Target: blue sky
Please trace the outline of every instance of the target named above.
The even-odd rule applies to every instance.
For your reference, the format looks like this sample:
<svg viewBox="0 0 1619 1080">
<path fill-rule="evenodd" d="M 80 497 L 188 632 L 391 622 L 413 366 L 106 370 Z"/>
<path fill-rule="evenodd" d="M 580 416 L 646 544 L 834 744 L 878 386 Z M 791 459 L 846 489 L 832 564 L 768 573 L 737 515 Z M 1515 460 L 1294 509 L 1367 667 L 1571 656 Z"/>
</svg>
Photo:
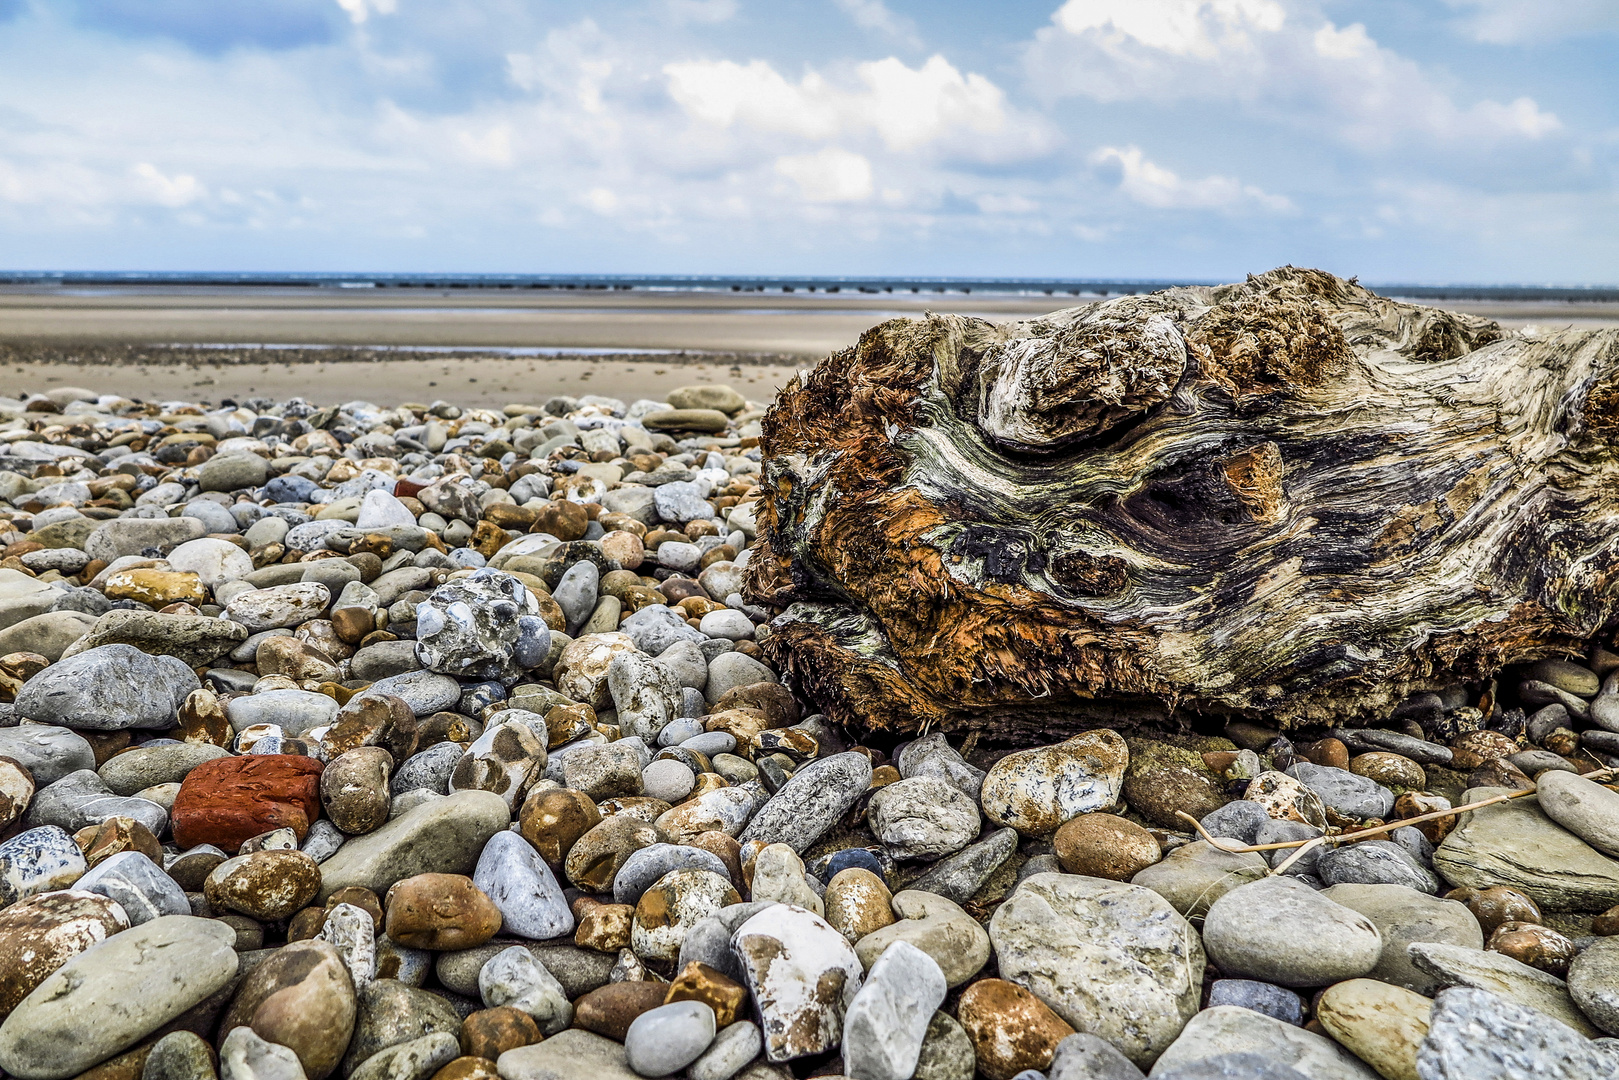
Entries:
<svg viewBox="0 0 1619 1080">
<path fill-rule="evenodd" d="M 1290 261 L 1378 281 L 1619 283 L 1619 0 L 979 0 L 593 0 L 0 0 L 0 266 L 15 268 L 1236 277 Z"/>
</svg>

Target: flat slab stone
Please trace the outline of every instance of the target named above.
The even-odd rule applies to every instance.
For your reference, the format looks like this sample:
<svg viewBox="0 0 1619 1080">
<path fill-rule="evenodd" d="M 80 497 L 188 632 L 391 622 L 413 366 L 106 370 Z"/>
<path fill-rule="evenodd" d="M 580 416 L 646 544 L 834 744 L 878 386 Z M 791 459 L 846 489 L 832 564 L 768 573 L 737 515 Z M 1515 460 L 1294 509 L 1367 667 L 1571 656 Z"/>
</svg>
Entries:
<svg viewBox="0 0 1619 1080">
<path fill-rule="evenodd" d="M 640 1080 L 640 1076 L 630 1068 L 624 1046 L 618 1042 L 581 1029 L 567 1029 L 541 1042 L 505 1052 L 497 1059 L 497 1068 L 502 1080 Z"/>
<path fill-rule="evenodd" d="M 1602 855 L 1588 844 L 1547 817 L 1539 807 L 1538 796 L 1532 795 L 1468 812 L 1434 852 L 1433 866 L 1452 886 L 1482 888 L 1503 884 L 1527 894 L 1544 910 L 1599 912 L 1619 903 L 1619 862 Z M 1506 792 L 1498 788 L 1469 789 L 1462 797 L 1469 803 Z"/>
</svg>

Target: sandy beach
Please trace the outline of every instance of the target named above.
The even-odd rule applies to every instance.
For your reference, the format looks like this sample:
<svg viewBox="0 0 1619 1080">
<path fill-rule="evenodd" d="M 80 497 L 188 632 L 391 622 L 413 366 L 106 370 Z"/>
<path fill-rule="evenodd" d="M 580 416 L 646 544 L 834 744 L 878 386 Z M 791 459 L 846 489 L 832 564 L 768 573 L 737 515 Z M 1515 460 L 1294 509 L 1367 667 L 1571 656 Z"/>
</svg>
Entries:
<svg viewBox="0 0 1619 1080">
<path fill-rule="evenodd" d="M 139 288 L 16 288 L 0 291 L 0 359 L 8 392 L 75 384 L 140 398 L 286 398 L 300 393 L 328 400 L 369 399 L 383 406 L 448 397 L 467 404 L 498 404 L 561 392 L 658 397 L 677 386 L 706 381 L 730 382 L 753 400 L 766 400 L 798 370 L 855 341 L 863 330 L 886 319 L 939 310 L 1001 320 L 1032 317 L 1083 301 L 1066 296 L 941 293 L 736 293 L 681 291 L 352 290 L 319 288 L 147 287 Z M 1458 301 L 1448 306 L 1499 320 L 1508 327 L 1619 327 L 1619 304 Z"/>
</svg>

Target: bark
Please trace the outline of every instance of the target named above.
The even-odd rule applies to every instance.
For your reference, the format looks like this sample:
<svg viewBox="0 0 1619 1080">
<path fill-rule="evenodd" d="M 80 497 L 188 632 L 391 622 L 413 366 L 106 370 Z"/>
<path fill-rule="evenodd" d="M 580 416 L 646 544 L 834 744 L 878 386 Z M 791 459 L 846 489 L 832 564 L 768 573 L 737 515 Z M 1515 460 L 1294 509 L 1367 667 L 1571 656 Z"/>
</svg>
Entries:
<svg viewBox="0 0 1619 1080">
<path fill-rule="evenodd" d="M 1288 267 L 1228 287 L 1167 289 L 1003 325 L 950 314 L 885 322 L 786 387 L 764 421 L 764 496 L 750 585 L 756 600 L 785 606 L 767 646 L 809 699 L 856 730 L 904 733 L 940 726 L 1015 736 L 1184 710 L 1267 717 L 1286 725 L 1375 718 L 1413 691 L 1487 678 L 1505 664 L 1578 650 L 1615 624 L 1619 539 L 1619 331 L 1514 333 L 1480 318 L 1390 301 L 1328 274 Z"/>
</svg>

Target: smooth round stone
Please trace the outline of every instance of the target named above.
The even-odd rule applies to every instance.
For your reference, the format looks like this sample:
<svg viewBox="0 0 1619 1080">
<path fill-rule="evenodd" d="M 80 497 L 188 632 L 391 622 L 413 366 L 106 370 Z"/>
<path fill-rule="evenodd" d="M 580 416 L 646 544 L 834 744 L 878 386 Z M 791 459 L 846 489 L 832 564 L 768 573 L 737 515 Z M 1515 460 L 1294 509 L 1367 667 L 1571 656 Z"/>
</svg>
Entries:
<svg viewBox="0 0 1619 1080">
<path fill-rule="evenodd" d="M 1533 664 L 1528 671 L 1528 678 L 1549 684 L 1567 693 L 1584 698 L 1595 697 L 1601 688 L 1601 679 L 1586 666 L 1565 660 L 1555 659 L 1543 659 Z"/>
<path fill-rule="evenodd" d="M 698 1001 L 677 1001 L 642 1013 L 631 1023 L 624 1040 L 626 1055 L 631 1068 L 645 1077 L 660 1077 L 675 1073 L 693 1063 L 713 1042 L 716 1031 L 715 1013 L 708 1004 Z"/>
<path fill-rule="evenodd" d="M 1161 853 L 1158 843 L 1146 829 L 1122 817 L 1103 813 L 1083 814 L 1065 823 L 1056 833 L 1053 841 L 1057 857 L 1066 873 L 1130 882 L 1135 874 L 1159 861 Z"/>
<path fill-rule="evenodd" d="M 143 789 L 161 784 L 181 782 L 192 769 L 206 761 L 229 754 L 224 748 L 205 743 L 166 743 L 161 745 L 141 747 L 120 753 L 108 760 L 97 772 L 103 782 L 115 793 L 121 796 L 134 796 Z"/>
<path fill-rule="evenodd" d="M 0 728 L 0 755 L 11 758 L 29 771 L 36 789 L 43 788 L 72 772 L 96 769 L 95 754 L 88 741 L 76 732 L 64 728 L 38 724 Z"/>
<path fill-rule="evenodd" d="M 359 990 L 356 996 L 356 1019 L 352 1036 L 338 1075 L 351 1073 L 358 1065 L 385 1049 L 428 1034 L 444 1032 L 459 1036 L 463 1018 L 443 996 L 412 988 L 392 979 L 377 979 Z"/>
<path fill-rule="evenodd" d="M 753 622 L 742 612 L 726 608 L 710 612 L 702 617 L 699 623 L 699 630 L 708 637 L 737 641 L 752 640 L 756 634 Z"/>
<path fill-rule="evenodd" d="M 863 974 L 861 962 L 846 939 L 817 915 L 788 905 L 772 904 L 752 915 L 734 931 L 732 947 L 754 1002 L 762 1029 L 767 1059 L 777 1063 L 829 1050 L 841 1041 L 846 987 L 858 985 Z"/>
<path fill-rule="evenodd" d="M 451 708 L 459 702 L 462 692 L 461 684 L 450 676 L 427 670 L 415 670 L 377 680 L 369 689 L 373 692 L 391 694 L 405 701 L 414 715 L 420 718 Z"/>
<path fill-rule="evenodd" d="M 1308 762 L 1300 762 L 1288 768 L 1287 773 L 1316 793 L 1325 808 L 1343 817 L 1358 819 L 1387 817 L 1393 809 L 1394 797 L 1393 793 L 1369 777 L 1357 775 L 1346 770 L 1314 765 Z"/>
<path fill-rule="evenodd" d="M 146 1058 L 139 1080 L 212 1080 L 216 1076 L 211 1048 L 206 1041 L 193 1032 L 181 1030 L 168 1034 L 154 1043 Z"/>
<path fill-rule="evenodd" d="M 827 886 L 824 901 L 824 915 L 828 922 L 852 943 L 857 943 L 868 934 L 892 924 L 896 920 L 891 908 L 892 895 L 880 876 L 859 867 L 852 867 L 835 875 Z"/>
<path fill-rule="evenodd" d="M 680 745 L 690 740 L 702 737 L 705 733 L 702 719 L 695 717 L 681 717 L 670 721 L 658 734 L 657 742 L 660 747 L 666 747 Z M 731 746 L 734 748 L 734 739 Z"/>
<path fill-rule="evenodd" d="M 204 537 L 181 544 L 172 550 L 166 558 L 173 570 L 197 574 L 204 585 L 211 589 L 225 582 L 243 578 L 254 570 L 251 556 L 235 544 L 219 539 Z M 210 529 L 216 532 L 226 530 Z"/>
<path fill-rule="evenodd" d="M 204 891 L 211 904 L 263 921 L 271 921 L 288 918 L 313 900 L 322 883 L 321 869 L 309 856 L 300 851 L 282 850 L 261 850 L 226 860 L 210 872 L 204 883 Z"/>
<path fill-rule="evenodd" d="M 453 771 L 465 754 L 460 745 L 452 741 L 437 744 L 409 757 L 388 780 L 390 793 L 396 795 L 416 789 L 426 789 L 439 794 L 448 794 L 448 784 Z"/>
<path fill-rule="evenodd" d="M 1555 771 L 1542 774 L 1536 784 L 1537 800 L 1541 809 L 1546 815 L 1598 851 L 1612 858 L 1619 858 L 1619 794 L 1582 776 L 1569 772 Z"/>
<path fill-rule="evenodd" d="M 695 786 L 696 778 L 691 768 L 679 761 L 669 759 L 654 760 L 642 772 L 642 793 L 675 805 L 689 796 Z"/>
<path fill-rule="evenodd" d="M 1235 799 L 1201 819 L 1200 824 L 1211 836 L 1233 839 L 1240 846 L 1251 846 L 1257 843 L 1258 832 L 1271 818 L 1258 803 L 1244 799 Z"/>
<path fill-rule="evenodd" d="M 258 724 L 275 724 L 286 736 L 299 736 L 314 728 L 330 725 L 340 709 L 335 699 L 319 693 L 297 689 L 276 689 L 233 698 L 226 703 L 226 713 L 233 729 L 239 732 Z"/>
<path fill-rule="evenodd" d="M 504 831 L 494 835 L 485 845 L 473 875 L 473 883 L 493 901 L 502 916 L 501 933 L 537 940 L 551 939 L 573 932 L 575 922 L 560 885 L 540 854 L 518 832 Z"/>
<path fill-rule="evenodd" d="M 1118 801 L 1128 760 L 1128 749 L 1123 739 L 1109 729 L 1083 733 L 1056 745 L 1014 752 L 994 764 L 987 773 L 981 791 L 984 814 L 997 824 L 1014 828 L 1026 836 L 1045 836 L 1080 814 L 1107 808 Z"/>
<path fill-rule="evenodd" d="M 772 844 L 760 850 L 755 858 L 751 887 L 751 898 L 756 901 L 773 901 L 794 905 L 824 916 L 824 907 L 822 899 L 806 880 L 804 863 L 787 844 Z"/>
<path fill-rule="evenodd" d="M 843 870 L 854 868 L 863 869 L 871 873 L 881 881 L 885 879 L 885 867 L 875 854 L 864 848 L 847 848 L 836 852 L 823 860 L 816 860 L 815 866 L 823 880 L 829 884 Z"/>
<path fill-rule="evenodd" d="M 478 855 L 491 836 L 508 828 L 511 816 L 504 800 L 490 791 L 472 790 L 434 799 L 393 818 L 374 832 L 348 840 L 320 866 L 322 898 L 346 886 L 363 886 L 382 896 L 396 882 L 420 873 L 468 873 L 474 868 Z"/>
<path fill-rule="evenodd" d="M 944 973 L 949 987 L 960 986 L 979 972 L 991 956 L 991 938 L 982 925 L 957 904 L 937 894 L 907 890 L 893 896 L 890 909 L 898 918 L 891 923 L 864 934 L 855 945 L 856 956 L 868 968 L 896 941 L 907 941 L 932 957 Z"/>
<path fill-rule="evenodd" d="M 1316 861 L 1314 874 L 1327 884 L 1395 884 L 1432 894 L 1440 892 L 1440 880 L 1407 851 L 1395 843 L 1379 840 L 1368 840 L 1323 852 Z"/>
<path fill-rule="evenodd" d="M 977 1062 L 973 1043 L 960 1023 L 946 1012 L 935 1012 L 929 1024 L 913 1080 L 974 1080 Z M 1099 1080 L 1115 1080 L 1111 1076 Z"/>
<path fill-rule="evenodd" d="M 1246 1080 L 1376 1080 L 1378 1074 L 1329 1038 L 1249 1009 L 1230 1006 L 1215 1006 L 1203 1010 L 1190 1019 L 1180 1036 L 1153 1066 L 1153 1075 L 1192 1080 L 1224 1080 L 1228 1077 Z"/>
<path fill-rule="evenodd" d="M 292 627 L 320 616 L 330 604 L 331 592 L 326 585 L 314 582 L 298 582 L 240 594 L 226 604 L 226 616 L 255 632 L 281 627 Z"/>
<path fill-rule="evenodd" d="M 288 1048 L 261 1038 L 249 1027 L 244 1025 L 235 1028 L 226 1035 L 220 1046 L 220 1074 L 228 1080 L 298 1080 L 306 1075 L 295 1053 Z"/>
<path fill-rule="evenodd" d="M 1292 987 L 1314 987 L 1364 975 L 1375 967 L 1382 953 L 1382 938 L 1375 924 L 1366 917 L 1323 896 L 1302 881 L 1289 877 L 1270 877 L 1241 886 L 1225 894 L 1207 910 L 1202 937 L 1210 959 L 1225 975 L 1246 977 Z"/>
<path fill-rule="evenodd" d="M 730 690 L 763 682 L 778 683 L 779 679 L 775 672 L 759 661 L 738 652 L 728 652 L 716 657 L 709 663 L 708 681 L 704 689 L 705 698 L 711 703 L 717 702 Z"/>
<path fill-rule="evenodd" d="M 1010 1080 L 1026 1069 L 1044 1069 L 1050 1065 L 1058 1043 L 1075 1033 L 1074 1029 L 1028 989 L 1008 981 L 992 978 L 975 982 L 962 994 L 957 1007 L 957 1015 L 973 1044 L 980 1069 L 991 1080 Z"/>
<path fill-rule="evenodd" d="M 118 934 L 76 956 L 44 980 L 0 1025 L 0 1069 L 25 1080 L 66 1080 L 119 1053 L 220 989 L 237 973 L 236 932 L 218 921 L 184 916 L 164 916 Z"/>
<path fill-rule="evenodd" d="M 339 951 L 327 941 L 296 941 L 265 956 L 243 979 L 220 1023 L 222 1031 L 246 1024 L 263 1037 L 294 1052 L 310 1078 L 324 1077 L 335 1069 L 347 1049 L 356 1016 L 356 1001 L 353 987 Z"/>
</svg>

